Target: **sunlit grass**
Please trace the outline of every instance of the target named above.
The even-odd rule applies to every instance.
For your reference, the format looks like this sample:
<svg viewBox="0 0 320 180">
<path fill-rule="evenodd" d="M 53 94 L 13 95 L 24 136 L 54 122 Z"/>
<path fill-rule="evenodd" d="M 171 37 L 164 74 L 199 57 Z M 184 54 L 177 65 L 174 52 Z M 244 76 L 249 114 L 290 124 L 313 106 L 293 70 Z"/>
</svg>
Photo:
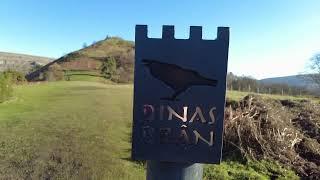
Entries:
<svg viewBox="0 0 320 180">
<path fill-rule="evenodd" d="M 57 83 L 52 83 L 28 86 L 20 86 L 15 89 L 16 100 L 5 104 L 0 104 L 0 173 L 1 177 L 17 179 L 25 179 L 29 177 L 33 179 L 50 177 L 56 179 L 60 178 L 93 179 L 114 179 L 111 177 L 117 177 L 117 179 L 144 179 L 144 167 L 127 160 L 130 156 L 130 144 L 132 95 L 131 86 L 122 86 L 106 85 L 98 83 L 82 82 L 59 82 Z"/>
</svg>

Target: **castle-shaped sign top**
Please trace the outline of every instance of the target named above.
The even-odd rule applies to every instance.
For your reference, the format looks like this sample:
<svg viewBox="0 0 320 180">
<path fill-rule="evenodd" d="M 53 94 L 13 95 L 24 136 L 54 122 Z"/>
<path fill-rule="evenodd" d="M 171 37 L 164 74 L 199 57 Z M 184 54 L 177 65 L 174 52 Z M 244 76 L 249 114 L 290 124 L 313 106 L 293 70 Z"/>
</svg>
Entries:
<svg viewBox="0 0 320 180">
<path fill-rule="evenodd" d="M 189 39 L 192 40 L 196 40 L 211 41 L 213 40 L 202 39 L 202 26 L 190 26 L 190 30 Z M 136 25 L 136 40 L 154 39 L 158 39 L 156 38 L 149 38 L 148 35 L 148 29 L 147 25 Z M 165 40 L 176 40 L 176 38 L 174 36 L 175 33 L 174 26 L 170 25 L 163 25 L 162 30 L 162 39 Z M 217 34 L 217 38 L 214 40 L 229 40 L 229 27 L 218 27 Z"/>
<path fill-rule="evenodd" d="M 148 37 L 148 25 L 136 25 L 135 44 L 135 63 L 132 143 L 132 158 L 136 160 L 151 160 L 171 162 L 185 162 L 220 163 L 222 155 L 224 111 L 225 105 L 226 83 L 228 57 L 229 37 L 229 27 L 217 27 L 217 34 L 215 39 L 203 39 L 202 26 L 190 26 L 189 39 L 175 38 L 175 30 L 174 26 L 164 25 L 162 29 L 162 38 L 156 38 Z"/>
</svg>

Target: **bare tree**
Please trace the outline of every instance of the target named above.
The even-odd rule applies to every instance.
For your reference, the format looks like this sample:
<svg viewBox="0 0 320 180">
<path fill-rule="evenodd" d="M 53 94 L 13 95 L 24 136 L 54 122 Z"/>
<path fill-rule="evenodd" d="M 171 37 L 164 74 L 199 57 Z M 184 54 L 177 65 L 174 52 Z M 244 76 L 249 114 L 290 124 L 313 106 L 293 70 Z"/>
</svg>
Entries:
<svg viewBox="0 0 320 180">
<path fill-rule="evenodd" d="M 307 76 L 308 79 L 310 80 L 320 88 L 320 53 L 315 55 L 310 59 L 310 64 L 308 68 L 310 73 Z"/>
</svg>

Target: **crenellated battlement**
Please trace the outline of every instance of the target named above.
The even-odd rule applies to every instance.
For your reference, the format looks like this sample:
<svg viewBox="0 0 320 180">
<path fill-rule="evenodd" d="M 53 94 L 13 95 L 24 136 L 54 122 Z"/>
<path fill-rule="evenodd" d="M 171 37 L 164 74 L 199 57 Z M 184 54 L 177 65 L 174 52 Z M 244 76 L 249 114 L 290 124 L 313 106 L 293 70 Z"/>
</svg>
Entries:
<svg viewBox="0 0 320 180">
<path fill-rule="evenodd" d="M 175 33 L 174 26 L 170 25 L 163 25 L 162 30 L 162 39 L 165 40 L 175 40 Z M 190 40 L 202 40 L 207 41 L 204 39 L 202 39 L 202 26 L 190 26 L 189 39 Z M 136 25 L 136 40 L 142 40 L 149 39 L 149 38 L 148 35 L 148 26 L 146 25 Z M 214 40 L 229 40 L 229 27 L 218 27 L 217 30 L 217 38 Z M 150 38 L 150 39 L 154 39 L 155 38 Z"/>
</svg>

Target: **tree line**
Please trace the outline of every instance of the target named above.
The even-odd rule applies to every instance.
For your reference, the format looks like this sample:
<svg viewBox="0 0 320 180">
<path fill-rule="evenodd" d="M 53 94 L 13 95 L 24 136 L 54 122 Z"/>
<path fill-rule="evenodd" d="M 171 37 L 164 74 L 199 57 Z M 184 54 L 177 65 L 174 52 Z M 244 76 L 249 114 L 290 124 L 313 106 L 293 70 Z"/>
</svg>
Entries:
<svg viewBox="0 0 320 180">
<path fill-rule="evenodd" d="M 263 83 L 251 77 L 247 76 L 237 76 L 230 72 L 227 76 L 227 90 L 229 90 L 234 91 L 232 90 L 239 91 L 250 92 L 266 94 L 270 94 L 289 95 L 295 96 L 306 95 L 310 95 L 310 93 L 305 87 L 290 86 L 286 84 L 275 84 Z"/>
</svg>

